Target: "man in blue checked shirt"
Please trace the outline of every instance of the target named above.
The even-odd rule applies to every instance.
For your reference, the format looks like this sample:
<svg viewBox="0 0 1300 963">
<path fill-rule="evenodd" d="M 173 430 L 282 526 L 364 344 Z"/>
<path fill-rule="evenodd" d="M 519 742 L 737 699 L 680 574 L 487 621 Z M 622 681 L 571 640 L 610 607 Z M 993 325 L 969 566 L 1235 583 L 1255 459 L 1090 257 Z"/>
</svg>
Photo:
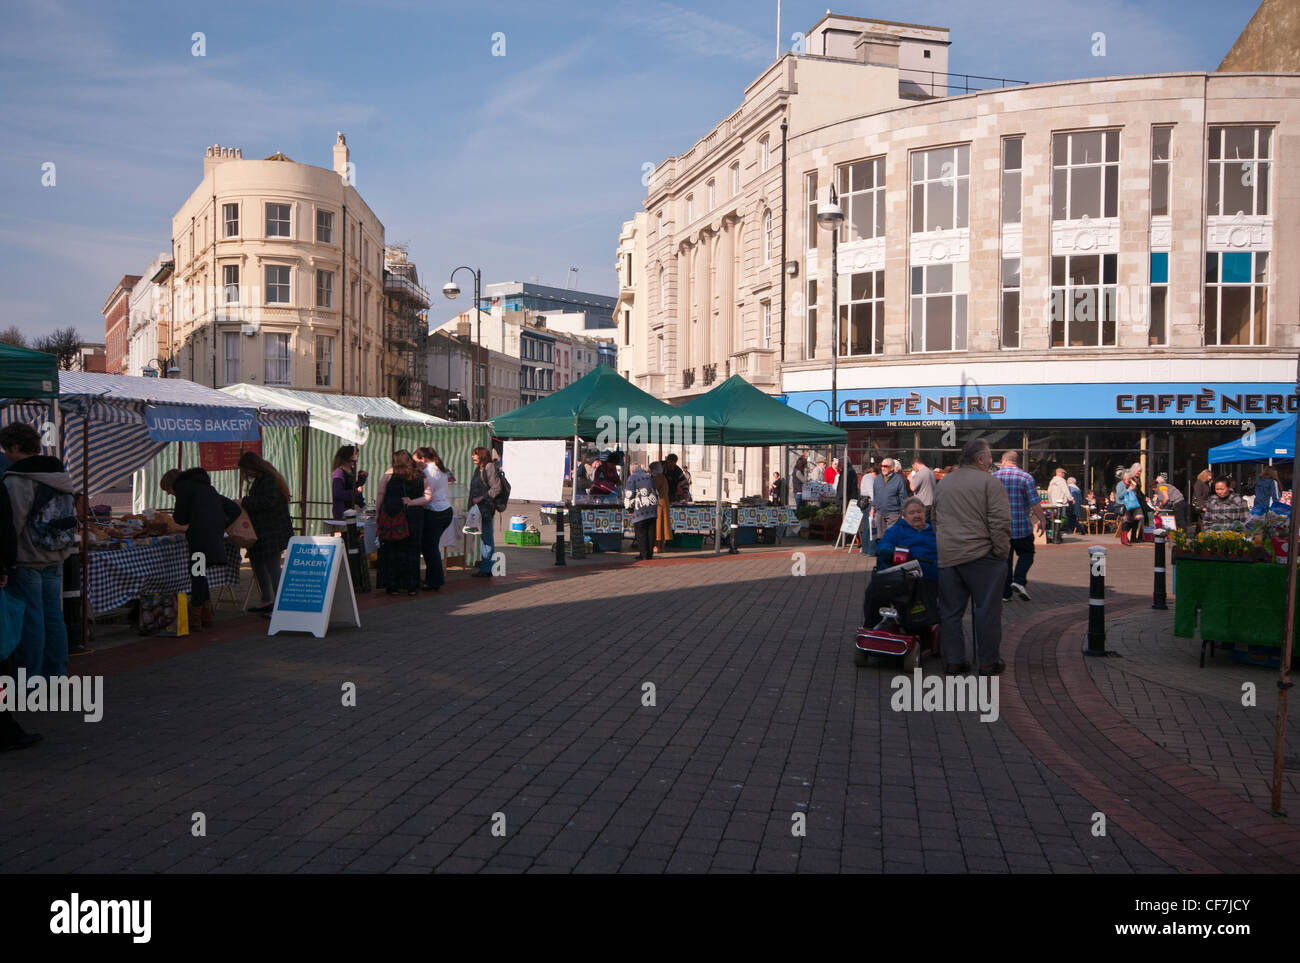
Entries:
<svg viewBox="0 0 1300 963">
<path fill-rule="evenodd" d="M 1027 590 L 1027 576 L 1034 558 L 1034 532 L 1045 532 L 1046 521 L 1036 483 L 1031 475 L 1018 467 L 1019 452 L 1011 450 L 1003 453 L 1000 467 L 994 474 L 1006 489 L 1010 504 L 1012 521 L 1010 547 L 1007 560 L 1007 575 L 1002 601 L 1011 601 L 1013 591 L 1026 601 L 1031 598 Z"/>
</svg>

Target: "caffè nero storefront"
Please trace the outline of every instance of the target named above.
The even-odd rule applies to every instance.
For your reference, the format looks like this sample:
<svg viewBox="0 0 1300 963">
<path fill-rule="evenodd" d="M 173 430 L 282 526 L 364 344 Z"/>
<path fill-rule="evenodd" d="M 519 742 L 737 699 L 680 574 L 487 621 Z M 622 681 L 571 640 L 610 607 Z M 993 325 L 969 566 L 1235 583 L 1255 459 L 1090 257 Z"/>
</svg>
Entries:
<svg viewBox="0 0 1300 963">
<path fill-rule="evenodd" d="M 908 465 L 917 454 L 932 468 L 954 466 L 963 443 L 974 437 L 987 438 L 997 458 L 1005 450 L 1019 450 L 1023 465 L 1044 487 L 1059 466 L 1077 479 L 1082 489 L 1102 492 L 1114 487 L 1117 469 L 1141 461 L 1147 482 L 1160 472 L 1168 472 L 1176 485 L 1188 491 L 1195 475 L 1208 466 L 1208 450 L 1298 411 L 1294 385 L 1283 382 L 1219 382 L 980 384 L 968 379 L 965 384 L 879 389 L 845 388 L 838 389 L 839 424 L 849 431 L 849 455 L 855 464 L 877 465 L 882 458 L 894 457 Z M 793 391 L 786 393 L 788 405 L 828 421 L 832 403 L 830 390 Z M 1226 473 L 1253 479 L 1255 466 L 1225 466 Z"/>
</svg>

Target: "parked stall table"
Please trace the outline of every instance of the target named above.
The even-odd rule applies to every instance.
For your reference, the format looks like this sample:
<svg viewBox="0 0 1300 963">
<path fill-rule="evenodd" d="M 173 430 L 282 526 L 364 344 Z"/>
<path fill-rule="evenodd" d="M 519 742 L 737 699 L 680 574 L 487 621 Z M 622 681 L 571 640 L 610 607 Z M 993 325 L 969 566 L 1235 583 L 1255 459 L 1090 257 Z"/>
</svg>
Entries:
<svg viewBox="0 0 1300 963">
<path fill-rule="evenodd" d="M 1281 649 L 1287 566 L 1273 562 L 1220 561 L 1176 553 L 1174 560 L 1176 585 L 1174 635 L 1179 638 L 1193 638 L 1196 630 L 1198 610 L 1202 641 L 1201 664 L 1203 664 L 1205 644 L 1226 644 L 1236 646 L 1255 646 Z M 1299 616 L 1295 623 L 1300 634 Z"/>
<path fill-rule="evenodd" d="M 88 599 L 91 611 L 102 614 L 126 604 L 143 593 L 171 594 L 191 591 L 190 556 L 185 536 L 181 534 L 112 542 L 92 547 L 89 553 L 88 578 Z M 219 589 L 240 584 L 240 550 L 226 543 L 226 564 L 207 568 L 208 583 L 214 597 Z"/>
</svg>

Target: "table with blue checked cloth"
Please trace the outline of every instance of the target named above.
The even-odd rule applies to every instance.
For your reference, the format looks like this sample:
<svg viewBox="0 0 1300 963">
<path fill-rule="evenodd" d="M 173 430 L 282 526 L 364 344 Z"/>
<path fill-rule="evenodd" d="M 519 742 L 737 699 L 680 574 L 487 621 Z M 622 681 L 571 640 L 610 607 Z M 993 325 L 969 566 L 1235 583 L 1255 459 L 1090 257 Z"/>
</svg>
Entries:
<svg viewBox="0 0 1300 963">
<path fill-rule="evenodd" d="M 722 506 L 723 518 L 745 527 L 773 527 L 797 524 L 794 509 L 783 506 Z M 673 505 L 670 509 L 673 531 L 677 533 L 704 534 L 713 532 L 714 506 L 705 502 L 689 505 Z M 584 533 L 620 532 L 618 517 L 623 511 L 618 508 L 582 508 Z M 632 531 L 629 511 L 624 518 L 623 530 Z"/>
<path fill-rule="evenodd" d="M 118 542 L 112 547 L 95 548 L 90 551 L 88 573 L 89 601 L 92 612 L 103 613 L 126 604 L 141 593 L 187 593 L 191 590 L 190 556 L 185 535 L 174 535 Z M 226 586 L 238 586 L 240 578 L 240 550 L 226 543 L 226 564 L 207 566 L 207 580 L 213 593 Z"/>
</svg>

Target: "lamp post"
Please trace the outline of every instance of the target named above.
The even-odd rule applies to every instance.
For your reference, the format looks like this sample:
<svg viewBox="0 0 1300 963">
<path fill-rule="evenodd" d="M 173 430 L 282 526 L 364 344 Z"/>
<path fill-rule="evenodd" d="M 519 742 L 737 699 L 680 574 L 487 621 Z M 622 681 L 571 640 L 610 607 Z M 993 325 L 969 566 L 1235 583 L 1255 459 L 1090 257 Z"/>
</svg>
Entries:
<svg viewBox="0 0 1300 963">
<path fill-rule="evenodd" d="M 175 375 L 180 374 L 180 370 L 169 357 L 165 362 L 162 358 L 151 358 L 145 370 L 148 371 L 154 371 L 155 374 L 165 379 L 168 375 Z M 157 368 L 154 367 L 156 362 Z"/>
<path fill-rule="evenodd" d="M 831 389 L 831 400 L 830 409 L 833 419 L 832 423 L 837 422 L 839 414 L 837 391 L 837 379 L 838 347 L 840 338 L 839 323 L 839 310 L 837 292 L 838 270 L 838 241 L 839 227 L 844 219 L 844 214 L 838 203 L 834 182 L 830 187 L 829 202 L 818 206 L 817 219 L 819 225 L 832 231 L 831 300 L 833 319 Z"/>
<path fill-rule="evenodd" d="M 482 421 L 477 388 L 477 377 L 479 358 L 481 351 L 481 312 L 480 308 L 481 270 L 476 270 L 466 266 L 461 266 L 454 269 L 451 273 L 449 282 L 442 287 L 443 295 L 449 299 L 455 299 L 460 293 L 460 288 L 454 281 L 455 274 L 461 270 L 469 270 L 474 278 L 474 305 L 476 320 L 475 351 L 471 369 L 471 408 L 477 421 Z"/>
</svg>

